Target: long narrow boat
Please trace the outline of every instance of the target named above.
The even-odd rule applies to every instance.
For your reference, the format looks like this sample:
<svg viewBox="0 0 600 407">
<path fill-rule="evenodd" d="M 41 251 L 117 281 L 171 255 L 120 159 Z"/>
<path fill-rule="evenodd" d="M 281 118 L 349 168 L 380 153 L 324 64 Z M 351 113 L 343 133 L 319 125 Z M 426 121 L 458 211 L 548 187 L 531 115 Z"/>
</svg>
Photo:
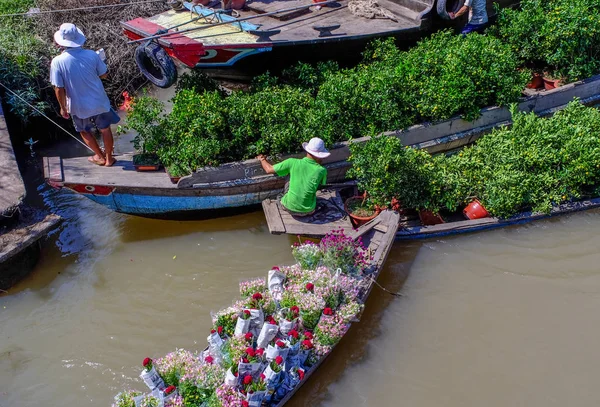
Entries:
<svg viewBox="0 0 600 407">
<path fill-rule="evenodd" d="M 448 18 L 448 12 L 456 12 L 462 5 L 463 1 L 438 0 L 375 0 L 374 6 L 363 0 L 345 0 L 329 1 L 324 5 L 315 4 L 320 0 L 246 0 L 243 9 L 233 11 L 235 18 L 221 8 L 226 1 L 214 0 L 199 0 L 208 7 L 185 2 L 179 11 L 172 10 L 147 18 L 138 18 L 121 23 L 125 34 L 130 40 L 139 41 L 138 56 L 147 54 L 148 58 L 135 58 L 141 70 L 156 86 L 168 87 L 174 82 L 175 76 L 157 74 L 156 69 L 152 69 L 150 58 L 167 72 L 174 72 L 174 64 L 170 58 L 190 68 L 199 68 L 221 77 L 245 78 L 270 69 L 278 69 L 296 61 L 331 59 L 343 61 L 355 60 L 370 39 L 381 37 L 394 37 L 404 44 L 412 43 L 424 35 L 448 23 L 441 23 Z M 493 4 L 498 2 L 502 8 L 515 4 L 516 0 L 501 0 L 494 2 L 488 1 L 488 13 L 492 16 L 495 12 Z M 161 47 L 168 54 L 156 59 L 152 57 Z M 149 51 L 146 38 L 153 38 L 154 44 Z"/>
<path fill-rule="evenodd" d="M 367 286 L 360 296 L 361 303 L 365 303 L 371 292 L 375 283 L 383 268 L 393 244 L 395 237 L 395 232 L 398 228 L 399 216 L 396 212 L 389 210 L 385 210 L 379 216 L 377 221 L 364 225 L 350 235 L 356 239 L 361 236 L 363 244 L 373 255 L 369 265 L 364 273 L 364 281 L 367 281 Z M 333 346 L 332 351 L 322 358 L 306 372 L 304 379 L 281 400 L 276 406 L 282 407 L 315 372 L 328 356 L 334 352 L 336 345 Z M 352 324 L 351 322 L 347 330 L 351 329 Z"/>
<path fill-rule="evenodd" d="M 500 228 L 513 225 L 523 224 L 552 217 L 598 208 L 600 207 L 600 198 L 592 198 L 594 199 L 584 200 L 556 205 L 549 214 L 530 212 L 532 211 L 523 212 L 506 219 L 502 219 L 493 217 L 471 220 L 465 220 L 464 217 L 456 216 L 444 223 L 430 226 L 425 226 L 421 225 L 418 219 L 404 219 L 400 222 L 400 226 L 396 236 L 397 240 L 404 240 L 423 239 L 447 236 Z"/>
<path fill-rule="evenodd" d="M 46 181 L 54 187 L 70 189 L 118 212 L 143 216 L 164 217 L 173 217 L 183 214 L 196 214 L 207 211 L 241 207 L 260 204 L 264 199 L 275 198 L 283 189 L 285 182 L 283 178 L 265 174 L 258 160 L 253 160 L 224 164 L 218 167 L 205 167 L 173 184 L 164 172 L 135 172 L 131 155 L 117 156 L 117 163 L 111 169 L 90 165 L 86 157 L 63 159 L 59 157 L 44 157 L 44 168 Z M 468 122 L 458 117 L 434 124 L 422 124 L 384 134 L 400 138 L 404 145 L 427 149 L 431 154 L 452 150 L 468 145 L 490 129 L 510 124 L 511 116 L 509 110 L 503 107 L 490 107 L 482 110 L 479 118 L 472 122 Z M 563 108 L 576 96 L 585 104 L 596 103 L 600 98 L 600 75 L 578 82 L 569 84 L 550 91 L 540 92 L 524 99 L 518 106 L 519 111 L 532 112 L 541 115 L 548 115 Z M 328 171 L 328 184 L 342 181 L 349 166 L 347 159 L 349 155 L 348 142 L 335 145 L 330 157 L 324 161 Z M 352 140 L 352 142 L 365 142 L 369 137 Z"/>
<path fill-rule="evenodd" d="M 548 214 L 537 212 L 526 211 L 505 219 L 492 217 L 470 220 L 466 219 L 461 212 L 443 215 L 444 223 L 428 226 L 423 225 L 416 211 L 401 216 L 396 236 L 396 240 L 409 240 L 433 238 L 488 230 L 526 223 L 572 213 L 600 208 L 600 197 L 555 205 Z M 319 210 L 313 215 L 297 219 L 281 209 L 278 201 L 269 199 L 263 201 L 262 206 L 270 233 L 275 234 L 285 234 L 317 237 L 336 229 L 343 228 L 353 228 L 342 203 L 344 199 L 353 195 L 354 187 L 342 187 L 332 190 L 318 191 Z M 370 224 L 377 223 L 378 216 Z"/>
</svg>

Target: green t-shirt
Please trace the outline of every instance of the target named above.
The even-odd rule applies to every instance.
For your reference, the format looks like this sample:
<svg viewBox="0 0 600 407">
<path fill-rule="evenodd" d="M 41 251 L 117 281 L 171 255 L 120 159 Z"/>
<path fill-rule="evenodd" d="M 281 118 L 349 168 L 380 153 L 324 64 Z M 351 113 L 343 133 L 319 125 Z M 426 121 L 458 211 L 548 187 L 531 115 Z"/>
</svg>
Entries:
<svg viewBox="0 0 600 407">
<path fill-rule="evenodd" d="M 305 157 L 301 159 L 291 158 L 287 159 L 273 166 L 278 176 L 283 176 L 290 175 L 289 187 L 288 191 L 281 200 L 284 207 L 291 211 L 302 213 L 311 212 L 316 208 L 316 192 L 319 186 L 326 184 L 327 174 L 327 170 L 311 158 Z"/>
</svg>

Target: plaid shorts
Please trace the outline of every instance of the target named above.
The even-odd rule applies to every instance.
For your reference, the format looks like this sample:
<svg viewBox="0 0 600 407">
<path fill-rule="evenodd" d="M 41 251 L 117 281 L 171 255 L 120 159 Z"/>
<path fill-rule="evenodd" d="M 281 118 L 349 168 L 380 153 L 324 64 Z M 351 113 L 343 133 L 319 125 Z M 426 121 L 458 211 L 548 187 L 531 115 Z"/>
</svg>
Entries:
<svg viewBox="0 0 600 407">
<path fill-rule="evenodd" d="M 93 116 L 83 119 L 81 119 L 74 115 L 72 117 L 75 128 L 77 132 L 92 132 L 96 128 L 103 130 L 110 127 L 110 125 L 120 123 L 120 118 L 116 112 L 111 108 L 110 111 Z"/>
</svg>

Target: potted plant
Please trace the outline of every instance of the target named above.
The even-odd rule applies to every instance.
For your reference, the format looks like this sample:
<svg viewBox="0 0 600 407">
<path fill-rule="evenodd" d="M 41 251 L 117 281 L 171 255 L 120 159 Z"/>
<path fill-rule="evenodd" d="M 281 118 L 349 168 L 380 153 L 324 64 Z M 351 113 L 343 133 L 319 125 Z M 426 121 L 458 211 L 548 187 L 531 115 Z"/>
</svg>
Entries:
<svg viewBox="0 0 600 407">
<path fill-rule="evenodd" d="M 344 204 L 345 211 L 349 216 L 354 227 L 358 227 L 377 217 L 381 211 L 379 206 L 372 204 L 366 193 L 361 196 L 355 196 L 347 199 Z"/>
<path fill-rule="evenodd" d="M 133 156 L 133 163 L 136 171 L 158 171 L 161 167 L 161 163 L 156 153 L 162 141 L 162 133 L 160 121 L 160 115 L 164 108 L 163 103 L 157 99 L 150 97 L 144 95 L 133 99 L 132 106 L 128 113 L 125 126 L 123 128 L 126 130 L 132 129 L 137 133 L 132 141 L 134 147 L 138 153 Z"/>
<path fill-rule="evenodd" d="M 173 184 L 177 184 L 181 178 L 190 174 L 191 170 L 188 169 L 182 165 L 177 163 L 176 163 L 169 165 L 166 169 L 167 174 Z"/>
<path fill-rule="evenodd" d="M 403 146 L 400 138 L 385 136 L 376 136 L 367 142 L 359 144 L 350 144 L 351 154 L 349 160 L 353 166 L 348 172 L 348 176 L 355 177 L 358 181 L 358 187 L 368 192 L 370 201 L 381 207 L 386 207 L 393 201 L 395 210 L 400 210 L 399 203 L 404 207 L 430 211 L 439 219 L 436 215 L 439 211 L 441 176 L 439 169 L 439 161 L 431 156 L 428 152 Z"/>
</svg>

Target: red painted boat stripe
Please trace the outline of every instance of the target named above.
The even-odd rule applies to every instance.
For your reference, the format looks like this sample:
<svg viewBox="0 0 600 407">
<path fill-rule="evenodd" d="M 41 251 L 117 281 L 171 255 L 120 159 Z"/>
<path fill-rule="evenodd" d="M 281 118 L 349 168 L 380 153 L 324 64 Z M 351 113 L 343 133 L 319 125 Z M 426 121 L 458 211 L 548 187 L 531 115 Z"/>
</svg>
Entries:
<svg viewBox="0 0 600 407">
<path fill-rule="evenodd" d="M 164 27 L 159 25 L 142 18 L 137 18 L 126 23 L 131 26 L 131 27 L 144 33 L 148 36 L 155 35 L 157 31 L 166 29 Z M 160 39 L 167 43 L 175 45 L 201 45 L 202 43 L 194 39 L 189 38 L 183 35 L 174 32 L 175 35 L 171 36 L 165 36 Z"/>
</svg>

